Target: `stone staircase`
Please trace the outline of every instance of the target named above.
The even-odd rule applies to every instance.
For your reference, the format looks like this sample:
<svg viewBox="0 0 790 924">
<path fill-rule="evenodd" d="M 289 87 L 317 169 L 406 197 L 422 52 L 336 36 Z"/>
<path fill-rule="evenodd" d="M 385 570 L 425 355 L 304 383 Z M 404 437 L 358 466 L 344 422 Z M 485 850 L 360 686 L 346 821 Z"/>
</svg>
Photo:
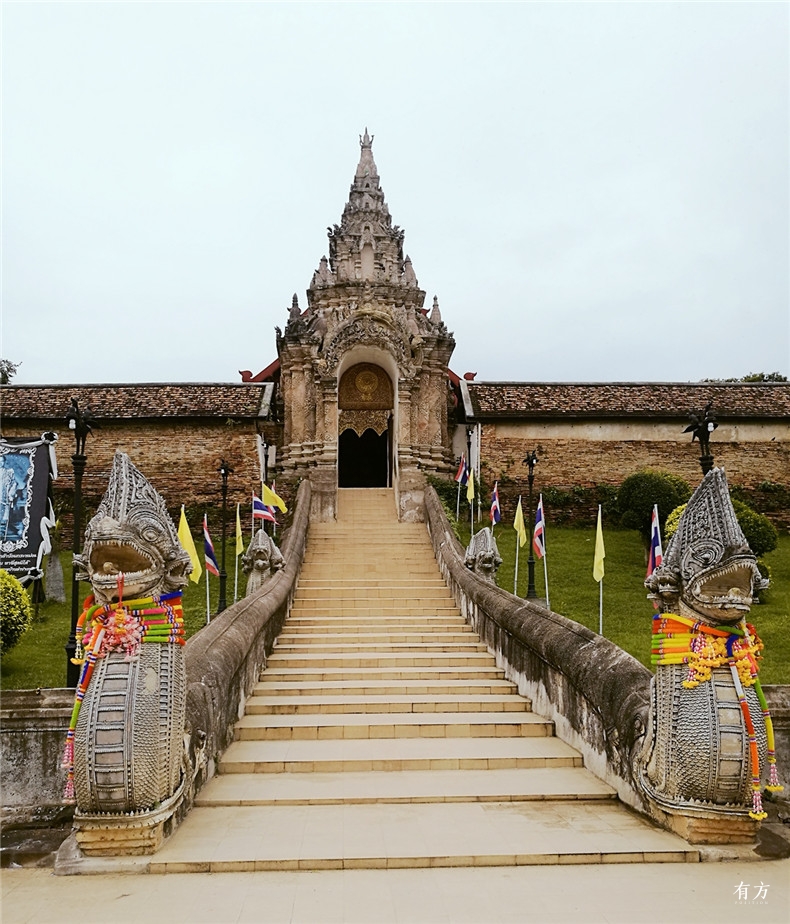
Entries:
<svg viewBox="0 0 790 924">
<path fill-rule="evenodd" d="M 438 571 L 425 525 L 397 523 L 392 490 L 340 489 L 338 523 L 313 525 L 291 614 L 219 767 L 219 774 L 205 787 L 185 823 L 150 862 L 150 872 L 475 866 L 576 863 L 697 861 L 700 856 L 681 839 L 651 826 L 617 802 L 613 790 L 584 769 L 580 754 L 553 735 L 552 723 L 534 714 L 463 619 Z"/>
</svg>

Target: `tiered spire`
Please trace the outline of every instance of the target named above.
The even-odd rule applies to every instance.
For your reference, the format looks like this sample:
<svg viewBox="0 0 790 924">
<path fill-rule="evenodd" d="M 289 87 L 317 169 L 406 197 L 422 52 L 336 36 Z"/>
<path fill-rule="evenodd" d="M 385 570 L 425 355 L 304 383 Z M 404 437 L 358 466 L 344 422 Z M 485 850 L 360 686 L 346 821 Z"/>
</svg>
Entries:
<svg viewBox="0 0 790 924">
<path fill-rule="evenodd" d="M 397 225 L 393 226 L 391 216 L 385 200 L 372 150 L 373 137 L 366 130 L 360 138 L 360 157 L 340 223 L 329 229 L 329 259 L 323 258 L 313 277 L 308 296 L 311 305 L 320 291 L 339 286 L 366 285 L 396 287 L 400 294 L 391 293 L 396 301 L 422 305 L 424 294 L 420 290 L 410 261 L 403 251 L 404 232 Z"/>
</svg>

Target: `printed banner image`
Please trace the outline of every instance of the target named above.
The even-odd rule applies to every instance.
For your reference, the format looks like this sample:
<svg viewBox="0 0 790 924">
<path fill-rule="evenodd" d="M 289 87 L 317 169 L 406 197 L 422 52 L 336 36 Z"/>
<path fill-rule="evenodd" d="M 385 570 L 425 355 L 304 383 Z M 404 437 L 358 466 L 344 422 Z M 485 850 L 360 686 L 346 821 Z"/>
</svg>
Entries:
<svg viewBox="0 0 790 924">
<path fill-rule="evenodd" d="M 42 543 L 49 547 L 47 531 L 49 509 L 50 447 L 47 442 L 38 441 L 17 445 L 4 440 L 0 442 L 0 567 L 17 577 L 28 576 L 39 569 Z"/>
</svg>

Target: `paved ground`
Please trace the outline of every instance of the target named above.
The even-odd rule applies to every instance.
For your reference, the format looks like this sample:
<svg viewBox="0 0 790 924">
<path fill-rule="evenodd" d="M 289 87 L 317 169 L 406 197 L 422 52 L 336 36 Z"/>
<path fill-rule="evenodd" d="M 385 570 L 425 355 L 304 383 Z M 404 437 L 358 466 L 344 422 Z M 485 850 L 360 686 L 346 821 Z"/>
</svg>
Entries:
<svg viewBox="0 0 790 924">
<path fill-rule="evenodd" d="M 149 875 L 115 875 L 56 877 L 47 869 L 15 869 L 2 871 L 2 924 L 121 924 L 127 922 L 182 924 L 242 922 L 281 924 L 309 924 L 321 922 L 358 922 L 362 924 L 393 922 L 512 924 L 634 924 L 786 924 L 790 919 L 790 860 L 769 862 L 465 869 L 240 873 Z M 738 898 L 738 886 L 744 886 L 746 898 Z M 765 895 L 757 899 L 761 885 Z"/>
</svg>

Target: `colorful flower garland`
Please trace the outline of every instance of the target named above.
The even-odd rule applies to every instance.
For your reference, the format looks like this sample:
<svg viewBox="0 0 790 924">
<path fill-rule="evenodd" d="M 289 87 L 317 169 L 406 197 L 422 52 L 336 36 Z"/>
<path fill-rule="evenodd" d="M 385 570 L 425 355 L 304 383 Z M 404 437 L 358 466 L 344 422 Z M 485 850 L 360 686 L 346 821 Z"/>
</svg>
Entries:
<svg viewBox="0 0 790 924">
<path fill-rule="evenodd" d="M 77 624 L 77 638 L 75 656 L 71 663 L 82 664 L 81 676 L 77 688 L 62 763 L 67 772 L 63 801 L 69 803 L 75 802 L 74 779 L 74 738 L 81 705 L 90 683 L 97 660 L 114 651 L 125 652 L 125 660 L 129 661 L 136 657 L 142 643 L 185 644 L 185 634 L 180 590 L 165 595 L 122 601 L 123 575 L 119 575 L 118 583 L 119 599 L 117 603 L 97 605 L 92 594 L 85 600 L 83 610 Z"/>
<path fill-rule="evenodd" d="M 776 765 L 774 729 L 767 703 L 758 676 L 758 661 L 764 646 L 753 627 L 742 620 L 740 624 L 726 629 L 713 627 L 676 614 L 657 614 L 653 619 L 651 662 L 654 666 L 688 664 L 688 673 L 682 687 L 691 689 L 710 679 L 714 668 L 729 666 L 749 740 L 753 796 L 751 817 L 758 820 L 765 818 L 761 798 L 759 757 L 756 734 L 744 687 L 754 686 L 764 719 L 767 739 L 767 758 L 769 765 L 768 791 L 781 791 Z"/>
</svg>

